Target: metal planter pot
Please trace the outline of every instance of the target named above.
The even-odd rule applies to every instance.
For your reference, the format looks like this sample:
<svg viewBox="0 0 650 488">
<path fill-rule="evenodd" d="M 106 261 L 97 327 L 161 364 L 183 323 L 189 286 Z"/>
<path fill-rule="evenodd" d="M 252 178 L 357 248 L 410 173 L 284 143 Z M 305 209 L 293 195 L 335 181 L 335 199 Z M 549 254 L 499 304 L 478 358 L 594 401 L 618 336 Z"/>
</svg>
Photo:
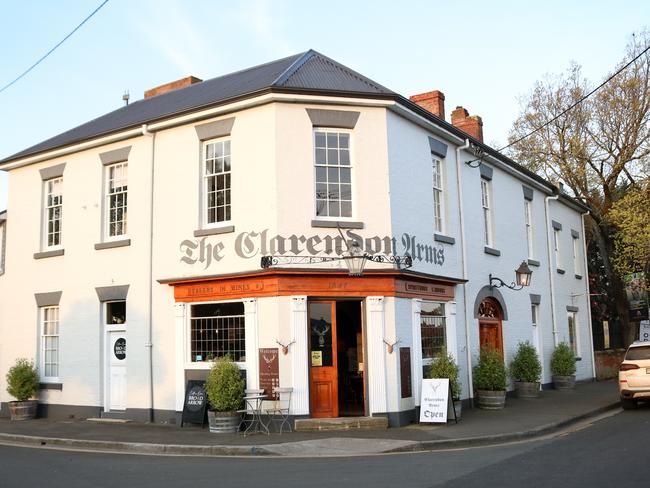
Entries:
<svg viewBox="0 0 650 488">
<path fill-rule="evenodd" d="M 209 432 L 213 433 L 228 434 L 228 433 L 233 434 L 238 433 L 241 419 L 239 414 L 232 412 L 220 412 L 208 411 Z"/>
<path fill-rule="evenodd" d="M 575 375 L 565 376 L 553 375 L 552 377 L 554 388 L 558 390 L 571 390 L 575 388 Z"/>
<path fill-rule="evenodd" d="M 514 381 L 515 388 L 518 398 L 523 398 L 527 399 L 539 397 L 540 386 L 540 382 L 524 382 Z"/>
<path fill-rule="evenodd" d="M 20 402 L 16 401 L 9 403 L 10 416 L 11 420 L 30 420 L 36 418 L 37 411 L 38 401 L 34 400 Z"/>
<path fill-rule="evenodd" d="M 478 407 L 483 409 L 494 410 L 503 409 L 505 405 L 506 391 L 499 391 L 477 390 L 478 398 Z"/>
</svg>

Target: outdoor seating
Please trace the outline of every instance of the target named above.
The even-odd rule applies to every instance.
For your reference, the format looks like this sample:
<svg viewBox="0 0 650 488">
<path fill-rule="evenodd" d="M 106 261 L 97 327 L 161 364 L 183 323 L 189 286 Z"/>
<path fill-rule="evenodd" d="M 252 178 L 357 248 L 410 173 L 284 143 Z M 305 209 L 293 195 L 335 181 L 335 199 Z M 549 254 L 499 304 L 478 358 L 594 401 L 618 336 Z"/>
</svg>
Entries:
<svg viewBox="0 0 650 488">
<path fill-rule="evenodd" d="M 244 399 L 245 408 L 237 411 L 241 416 L 239 427 L 240 432 L 244 427 L 244 435 L 251 433 L 262 432 L 264 429 L 268 435 L 268 429 L 261 419 L 261 407 L 262 403 L 265 398 L 263 389 L 246 389 Z"/>
<path fill-rule="evenodd" d="M 274 400 L 266 401 L 263 413 L 268 416 L 268 426 L 274 424 L 278 426 L 278 432 L 282 433 L 286 425 L 288 432 L 292 432 L 291 424 L 289 420 L 291 399 L 293 388 L 275 387 L 277 388 L 273 388 L 273 396 Z"/>
</svg>

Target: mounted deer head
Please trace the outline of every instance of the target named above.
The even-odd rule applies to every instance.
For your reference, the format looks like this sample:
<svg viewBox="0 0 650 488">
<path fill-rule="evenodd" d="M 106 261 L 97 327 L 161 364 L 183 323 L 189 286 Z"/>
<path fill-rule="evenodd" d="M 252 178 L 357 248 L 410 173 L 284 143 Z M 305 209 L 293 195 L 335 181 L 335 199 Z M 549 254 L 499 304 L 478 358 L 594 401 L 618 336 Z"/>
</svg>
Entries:
<svg viewBox="0 0 650 488">
<path fill-rule="evenodd" d="M 390 354 L 392 354 L 394 350 L 394 346 L 402 341 L 399 340 L 401 339 L 397 339 L 392 343 L 387 342 L 385 338 L 383 340 L 387 347 L 387 352 Z"/>
<path fill-rule="evenodd" d="M 288 354 L 289 346 L 295 343 L 295 339 L 290 342 L 286 344 L 283 343 L 276 339 L 276 343 L 281 346 L 281 348 L 283 355 L 287 355 Z"/>
</svg>

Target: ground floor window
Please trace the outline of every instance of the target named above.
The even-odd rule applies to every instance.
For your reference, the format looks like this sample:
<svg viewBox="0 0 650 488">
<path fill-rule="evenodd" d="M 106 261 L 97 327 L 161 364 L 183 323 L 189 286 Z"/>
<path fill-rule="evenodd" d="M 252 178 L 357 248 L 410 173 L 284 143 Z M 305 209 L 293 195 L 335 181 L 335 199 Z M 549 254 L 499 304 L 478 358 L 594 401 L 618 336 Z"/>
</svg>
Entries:
<svg viewBox="0 0 650 488">
<path fill-rule="evenodd" d="M 59 373 L 59 306 L 51 306 L 49 307 L 42 307 L 40 311 L 41 315 L 40 319 L 41 323 L 41 373 L 42 377 L 45 381 L 58 379 Z"/>
<path fill-rule="evenodd" d="M 245 327 L 244 304 L 240 302 L 231 302 L 229 303 L 215 303 L 192 305 L 190 323 L 190 357 L 192 362 L 204 362 L 228 355 L 236 362 L 245 362 Z"/>
<path fill-rule="evenodd" d="M 430 361 L 439 354 L 446 352 L 446 324 L 445 303 L 423 301 L 421 308 L 421 331 L 422 353 L 422 358 L 425 363 Z"/>
<path fill-rule="evenodd" d="M 568 312 L 568 327 L 569 341 L 569 345 L 573 351 L 576 357 L 580 357 L 578 339 L 577 335 L 576 314 L 575 312 Z"/>
</svg>

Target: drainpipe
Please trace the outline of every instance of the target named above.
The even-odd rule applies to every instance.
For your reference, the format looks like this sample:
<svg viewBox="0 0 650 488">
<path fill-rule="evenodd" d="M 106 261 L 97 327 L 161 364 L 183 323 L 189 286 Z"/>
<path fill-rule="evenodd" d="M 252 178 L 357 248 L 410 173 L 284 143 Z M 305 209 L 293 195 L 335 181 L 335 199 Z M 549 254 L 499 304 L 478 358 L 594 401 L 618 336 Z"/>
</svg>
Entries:
<svg viewBox="0 0 650 488">
<path fill-rule="evenodd" d="M 592 374 L 595 381 L 596 378 L 596 373 L 595 356 L 593 342 L 593 329 L 591 305 L 588 266 L 587 248 L 586 243 L 585 222 L 585 218 L 590 214 L 589 210 L 581 215 L 582 236 L 583 242 L 583 265 L 584 267 L 583 272 L 585 280 L 585 285 L 587 301 L 587 309 L 589 325 L 589 329 L 590 347 L 592 363 Z"/>
<path fill-rule="evenodd" d="M 460 233 L 461 258 L 462 270 L 462 276 L 463 280 L 467 280 L 466 247 L 465 241 L 464 222 L 463 197 L 462 191 L 460 153 L 470 147 L 470 139 L 465 139 L 465 145 L 456 148 L 456 163 L 457 179 L 456 177 Z M 466 340 L 466 355 L 469 395 L 470 400 L 474 396 L 473 387 L 473 379 L 470 340 L 470 320 L 468 312 L 467 299 L 467 281 L 463 282 L 463 305 Z"/>
<path fill-rule="evenodd" d="M 150 206 L 151 210 L 150 215 L 149 257 L 149 271 L 148 302 L 148 316 L 149 320 L 147 341 L 144 347 L 148 349 L 148 372 L 149 394 L 149 422 L 154 422 L 154 396 L 152 336 L 153 336 L 153 245 L 153 239 L 154 233 L 153 229 L 154 221 L 154 174 L 155 152 L 155 134 L 149 131 L 147 124 L 142 124 L 142 135 L 151 138 L 151 179 Z"/>
<path fill-rule="evenodd" d="M 546 225 L 547 247 L 548 268 L 549 272 L 550 292 L 550 296 L 552 316 L 552 328 L 554 347 L 558 347 L 558 336 L 555 305 L 555 297 L 554 274 L 552 259 L 552 246 L 550 230 L 551 225 L 549 213 L 549 200 L 559 200 L 559 194 L 552 196 L 547 196 L 545 199 L 545 217 Z"/>
</svg>

